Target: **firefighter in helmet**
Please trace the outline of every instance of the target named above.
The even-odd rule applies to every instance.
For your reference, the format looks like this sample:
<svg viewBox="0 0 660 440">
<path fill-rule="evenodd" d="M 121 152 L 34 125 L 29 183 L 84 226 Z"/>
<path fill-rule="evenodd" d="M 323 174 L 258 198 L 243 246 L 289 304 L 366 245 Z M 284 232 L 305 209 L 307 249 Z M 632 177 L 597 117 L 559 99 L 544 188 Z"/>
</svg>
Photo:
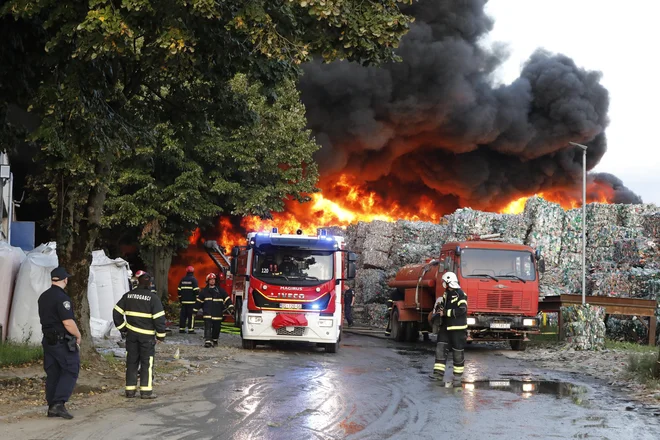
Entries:
<svg viewBox="0 0 660 440">
<path fill-rule="evenodd" d="M 453 371 L 454 377 L 453 382 L 455 386 L 460 385 L 464 367 L 464 348 L 466 344 L 467 314 L 467 296 L 460 286 L 456 275 L 452 272 L 446 272 L 442 277 L 442 284 L 445 291 L 443 295 L 437 299 L 433 310 L 429 316 L 430 323 L 437 332 L 437 341 L 433 374 L 438 380 L 443 380 L 445 372 L 447 357 L 451 348 L 453 356 Z"/>
<path fill-rule="evenodd" d="M 158 296 L 150 290 L 152 276 L 144 271 L 137 271 L 138 284 L 137 288 L 125 293 L 115 306 L 113 312 L 113 322 L 126 340 L 126 378 L 125 397 L 130 398 L 135 397 L 138 379 L 138 367 L 140 379 L 140 397 L 144 399 L 151 399 L 156 398 L 152 391 L 155 344 L 164 340 L 166 333 L 166 321 L 162 303 Z"/>
<path fill-rule="evenodd" d="M 206 277 L 206 287 L 202 289 L 196 301 L 194 313 L 201 312 L 204 319 L 204 333 L 205 347 L 217 346 L 223 318 L 224 312 L 233 313 L 234 306 L 230 297 L 225 290 L 217 285 L 217 278 L 215 273 L 209 273 Z"/>
<path fill-rule="evenodd" d="M 194 267 L 189 265 L 186 269 L 186 274 L 179 283 L 178 290 L 178 296 L 181 307 L 179 326 L 179 333 L 185 333 L 187 328 L 189 334 L 194 334 L 194 310 L 199 289 L 198 283 L 194 275 Z"/>
</svg>

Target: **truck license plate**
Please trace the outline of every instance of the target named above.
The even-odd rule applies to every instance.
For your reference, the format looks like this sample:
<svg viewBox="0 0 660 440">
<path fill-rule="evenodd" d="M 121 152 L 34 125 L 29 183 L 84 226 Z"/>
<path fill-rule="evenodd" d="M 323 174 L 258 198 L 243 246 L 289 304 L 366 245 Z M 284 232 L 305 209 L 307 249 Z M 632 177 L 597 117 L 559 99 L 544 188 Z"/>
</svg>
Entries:
<svg viewBox="0 0 660 440">
<path fill-rule="evenodd" d="M 284 304 L 280 304 L 280 307 L 284 309 L 300 309 L 302 308 L 302 304 L 296 304 L 282 303 Z"/>
<path fill-rule="evenodd" d="M 506 387 L 510 386 L 510 381 L 508 380 L 504 380 L 500 381 L 489 381 L 489 386 L 492 387 Z"/>
<path fill-rule="evenodd" d="M 510 329 L 510 323 L 490 323 L 490 328 L 493 329 Z"/>
</svg>

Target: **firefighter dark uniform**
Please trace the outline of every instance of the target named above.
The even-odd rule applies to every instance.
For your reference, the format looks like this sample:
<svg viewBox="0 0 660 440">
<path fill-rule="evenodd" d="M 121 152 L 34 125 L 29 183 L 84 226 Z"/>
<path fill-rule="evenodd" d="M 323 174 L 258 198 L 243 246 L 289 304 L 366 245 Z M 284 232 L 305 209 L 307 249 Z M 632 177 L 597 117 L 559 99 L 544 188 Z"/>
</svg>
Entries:
<svg viewBox="0 0 660 440">
<path fill-rule="evenodd" d="M 74 320 L 73 305 L 70 298 L 60 286 L 53 285 L 41 294 L 38 300 L 38 311 L 42 328 L 43 336 L 42 344 L 44 356 L 44 369 L 47 375 L 45 389 L 46 399 L 49 405 L 48 416 L 53 417 L 74 418 L 68 412 L 64 405 L 69 399 L 73 391 L 79 374 L 80 364 L 80 358 L 75 336 L 70 334 L 64 326 L 63 321 Z M 60 267 L 51 271 L 51 276 L 54 281 L 61 281 L 69 277 L 65 270 Z"/>
<path fill-rule="evenodd" d="M 434 313 L 438 313 L 442 308 L 444 311 L 444 315 L 438 329 L 436 351 L 435 355 L 434 374 L 438 379 L 442 379 L 444 376 L 448 354 L 451 348 L 453 356 L 453 363 L 454 383 L 460 383 L 462 375 L 464 371 L 464 348 L 466 344 L 467 330 L 467 296 L 461 288 L 446 289 L 445 294 L 437 300 L 434 309 Z"/>
<path fill-rule="evenodd" d="M 181 307 L 180 315 L 179 330 L 180 333 L 185 333 L 187 327 L 189 333 L 195 333 L 194 328 L 194 309 L 199 291 L 198 283 L 192 272 L 189 270 L 185 277 L 180 282 L 178 288 L 178 296 Z"/>
<path fill-rule="evenodd" d="M 217 346 L 223 318 L 224 312 L 233 313 L 234 306 L 230 297 L 224 289 L 215 285 L 211 286 L 207 285 L 199 294 L 195 308 L 195 314 L 199 310 L 203 311 L 204 325 L 204 331 L 205 347 Z M 215 275 L 211 274 L 207 278 L 207 283 L 211 276 L 215 280 Z"/>
<path fill-rule="evenodd" d="M 153 372 L 156 339 L 163 341 L 165 337 L 166 326 L 165 321 L 165 313 L 161 302 L 157 295 L 151 292 L 148 285 L 141 284 L 135 289 L 125 294 L 114 307 L 113 314 L 114 325 L 126 336 L 126 348 L 127 352 L 126 365 L 126 397 L 134 397 L 137 386 L 138 366 L 140 378 L 140 397 L 145 398 L 153 398 L 152 390 Z"/>
</svg>

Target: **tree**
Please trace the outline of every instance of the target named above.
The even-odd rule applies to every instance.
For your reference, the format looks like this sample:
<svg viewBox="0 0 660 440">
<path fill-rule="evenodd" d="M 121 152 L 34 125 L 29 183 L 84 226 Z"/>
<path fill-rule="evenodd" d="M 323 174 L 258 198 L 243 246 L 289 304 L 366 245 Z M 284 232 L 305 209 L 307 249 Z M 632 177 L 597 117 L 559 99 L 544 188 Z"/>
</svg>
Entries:
<svg viewBox="0 0 660 440">
<path fill-rule="evenodd" d="M 186 157 L 200 152 L 195 148 L 216 130 L 240 127 L 247 115 L 228 82 L 241 71 L 270 87 L 285 78 L 292 78 L 299 72 L 298 65 L 316 52 L 328 60 L 343 58 L 369 63 L 396 59 L 392 51 L 410 20 L 399 11 L 396 0 L 367 1 L 359 0 L 230 0 L 226 1 L 202 0 L 99 0 L 77 1 L 51 0 L 7 0 L 0 8 L 0 36 L 4 37 L 0 63 L 0 107 L 6 110 L 10 104 L 29 111 L 40 120 L 29 139 L 41 148 L 37 160 L 43 163 L 46 171 L 34 177 L 34 185 L 48 191 L 55 213 L 51 227 L 57 240 L 60 263 L 75 274 L 69 286 L 84 337 L 83 352 L 90 346 L 86 289 L 90 259 L 102 225 L 103 211 L 117 163 L 141 148 L 174 148 Z M 199 171 L 192 167 L 177 177 L 185 188 L 195 184 Z M 231 195 L 232 185 L 221 184 L 214 189 Z"/>
<path fill-rule="evenodd" d="M 217 217 L 227 209 L 233 215 L 255 215 L 268 216 L 270 212 L 283 210 L 285 199 L 292 197 L 301 202 L 308 201 L 307 194 L 317 190 L 318 171 L 312 155 L 319 148 L 306 128 L 305 110 L 293 81 L 285 80 L 271 90 L 268 97 L 262 93 L 263 85 L 256 81 L 250 82 L 245 74 L 237 74 L 229 83 L 231 91 L 245 104 L 248 120 L 236 128 L 212 127 L 199 143 L 186 150 L 186 146 L 171 135 L 172 131 L 165 126 L 158 128 L 159 143 L 136 149 L 116 165 L 116 171 L 106 205 L 104 224 L 112 230 L 134 228 L 139 231 L 136 236 L 142 249 L 143 260 L 168 259 L 178 249 L 187 247 L 190 231 Z M 110 233 L 116 237 L 120 231 Z"/>
</svg>

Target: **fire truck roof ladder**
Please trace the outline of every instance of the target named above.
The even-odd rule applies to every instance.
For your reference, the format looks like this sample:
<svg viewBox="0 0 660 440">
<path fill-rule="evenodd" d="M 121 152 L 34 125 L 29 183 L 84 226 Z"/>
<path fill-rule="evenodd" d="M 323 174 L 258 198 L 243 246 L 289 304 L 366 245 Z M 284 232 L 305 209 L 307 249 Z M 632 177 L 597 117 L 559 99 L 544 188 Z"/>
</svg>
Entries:
<svg viewBox="0 0 660 440">
<path fill-rule="evenodd" d="M 218 244 L 217 241 L 204 241 L 204 247 L 206 251 L 209 256 L 220 269 L 230 269 L 230 263 L 229 259 L 225 254 L 222 249 Z"/>
</svg>

